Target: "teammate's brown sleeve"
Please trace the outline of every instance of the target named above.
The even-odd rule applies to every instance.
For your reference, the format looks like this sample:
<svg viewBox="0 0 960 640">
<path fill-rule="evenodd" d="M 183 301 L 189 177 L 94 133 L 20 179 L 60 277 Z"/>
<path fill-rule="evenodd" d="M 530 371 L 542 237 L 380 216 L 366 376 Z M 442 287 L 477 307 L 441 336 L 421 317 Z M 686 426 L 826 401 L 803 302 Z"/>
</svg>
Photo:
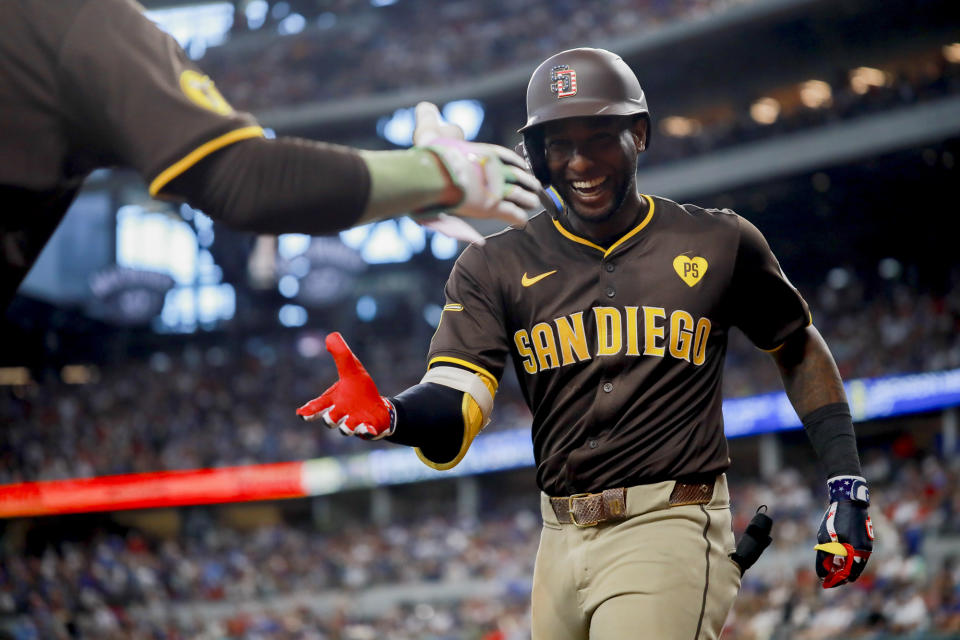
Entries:
<svg viewBox="0 0 960 640">
<path fill-rule="evenodd" d="M 212 217 L 240 229 L 273 234 L 293 232 L 319 235 L 350 227 L 361 217 L 370 194 L 370 175 L 365 163 L 356 151 L 345 147 L 295 138 L 266 139 L 255 138 L 236 143 L 207 157 L 163 188 L 163 195 L 180 197 Z"/>
</svg>

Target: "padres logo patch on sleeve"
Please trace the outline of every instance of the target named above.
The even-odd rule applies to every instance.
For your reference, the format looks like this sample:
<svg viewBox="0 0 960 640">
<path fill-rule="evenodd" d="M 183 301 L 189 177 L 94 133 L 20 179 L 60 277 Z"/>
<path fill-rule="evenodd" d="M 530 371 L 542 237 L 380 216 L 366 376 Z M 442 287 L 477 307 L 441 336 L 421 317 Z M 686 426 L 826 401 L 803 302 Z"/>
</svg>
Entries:
<svg viewBox="0 0 960 640">
<path fill-rule="evenodd" d="M 189 68 L 181 73 L 179 81 L 180 87 L 186 97 L 202 108 L 224 115 L 231 115 L 235 111 L 221 94 L 209 77 Z"/>
</svg>

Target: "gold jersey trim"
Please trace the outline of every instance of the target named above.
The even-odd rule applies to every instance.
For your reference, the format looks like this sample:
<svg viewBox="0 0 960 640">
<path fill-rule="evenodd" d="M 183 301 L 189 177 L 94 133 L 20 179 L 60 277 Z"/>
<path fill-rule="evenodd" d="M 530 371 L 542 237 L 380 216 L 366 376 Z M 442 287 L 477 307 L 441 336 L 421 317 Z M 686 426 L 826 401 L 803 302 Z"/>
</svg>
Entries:
<svg viewBox="0 0 960 640">
<path fill-rule="evenodd" d="M 234 130 L 204 143 L 161 172 L 149 185 L 149 195 L 155 196 L 170 182 L 203 159 L 212 153 L 229 145 L 242 140 L 264 136 L 263 129 L 259 126 L 250 126 Z"/>
<path fill-rule="evenodd" d="M 653 200 L 645 194 L 640 194 L 646 199 L 649 204 L 649 212 L 639 224 L 616 241 L 608 248 L 604 248 L 591 241 L 576 235 L 564 228 L 556 218 L 553 218 L 552 222 L 557 229 L 563 236 L 572 241 L 595 249 L 603 253 L 603 257 L 607 257 L 619 246 L 638 233 L 649 224 L 654 214 L 655 204 Z"/>
<path fill-rule="evenodd" d="M 475 372 L 480 374 L 486 378 L 488 382 L 492 383 L 492 389 L 491 393 L 495 393 L 498 388 L 498 384 L 494 375 L 484 368 L 462 359 L 443 356 L 439 356 L 431 359 L 427 365 L 428 369 L 438 362 L 446 362 L 465 367 Z"/>
</svg>

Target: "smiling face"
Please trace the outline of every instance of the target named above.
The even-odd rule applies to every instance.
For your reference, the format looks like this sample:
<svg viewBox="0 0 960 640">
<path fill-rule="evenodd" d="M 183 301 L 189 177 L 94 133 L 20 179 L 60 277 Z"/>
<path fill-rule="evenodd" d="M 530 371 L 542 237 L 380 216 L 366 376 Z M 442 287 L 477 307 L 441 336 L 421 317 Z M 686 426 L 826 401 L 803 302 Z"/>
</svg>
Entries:
<svg viewBox="0 0 960 640">
<path fill-rule="evenodd" d="M 571 222 L 588 230 L 598 226 L 613 228 L 628 224 L 635 218 L 641 207 L 640 197 L 636 189 L 637 158 L 646 136 L 646 121 L 641 118 L 633 120 L 621 117 L 578 117 L 546 123 L 544 131 L 546 158 L 552 184 L 566 203 L 568 212 L 575 218 Z"/>
</svg>

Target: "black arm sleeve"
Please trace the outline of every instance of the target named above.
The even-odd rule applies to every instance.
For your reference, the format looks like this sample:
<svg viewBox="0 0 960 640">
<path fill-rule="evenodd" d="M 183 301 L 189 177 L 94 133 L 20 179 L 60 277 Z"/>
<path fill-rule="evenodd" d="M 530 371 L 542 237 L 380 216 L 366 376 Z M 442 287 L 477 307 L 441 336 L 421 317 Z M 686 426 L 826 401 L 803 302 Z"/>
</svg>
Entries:
<svg viewBox="0 0 960 640">
<path fill-rule="evenodd" d="M 182 198 L 211 217 L 243 230 L 275 234 L 292 232 L 319 235 L 349 228 L 361 217 L 369 197 L 371 180 L 365 162 L 355 150 L 346 147 L 293 138 L 268 139 L 252 138 L 231 145 L 207 157 L 166 186 L 162 193 Z"/>
<path fill-rule="evenodd" d="M 431 460 L 441 463 L 453 460 L 459 453 L 463 440 L 464 420 L 462 410 L 463 392 L 449 387 L 433 383 L 422 383 L 409 388 L 398 395 L 390 399 L 396 409 L 397 421 L 395 433 L 386 439 L 392 442 L 420 448 L 423 454 Z"/>
<path fill-rule="evenodd" d="M 801 420 L 807 435 L 818 457 L 820 463 L 828 479 L 840 475 L 848 475 L 861 476 L 862 474 L 850 410 L 846 402 L 838 402 L 821 407 L 804 416 Z"/>
</svg>

